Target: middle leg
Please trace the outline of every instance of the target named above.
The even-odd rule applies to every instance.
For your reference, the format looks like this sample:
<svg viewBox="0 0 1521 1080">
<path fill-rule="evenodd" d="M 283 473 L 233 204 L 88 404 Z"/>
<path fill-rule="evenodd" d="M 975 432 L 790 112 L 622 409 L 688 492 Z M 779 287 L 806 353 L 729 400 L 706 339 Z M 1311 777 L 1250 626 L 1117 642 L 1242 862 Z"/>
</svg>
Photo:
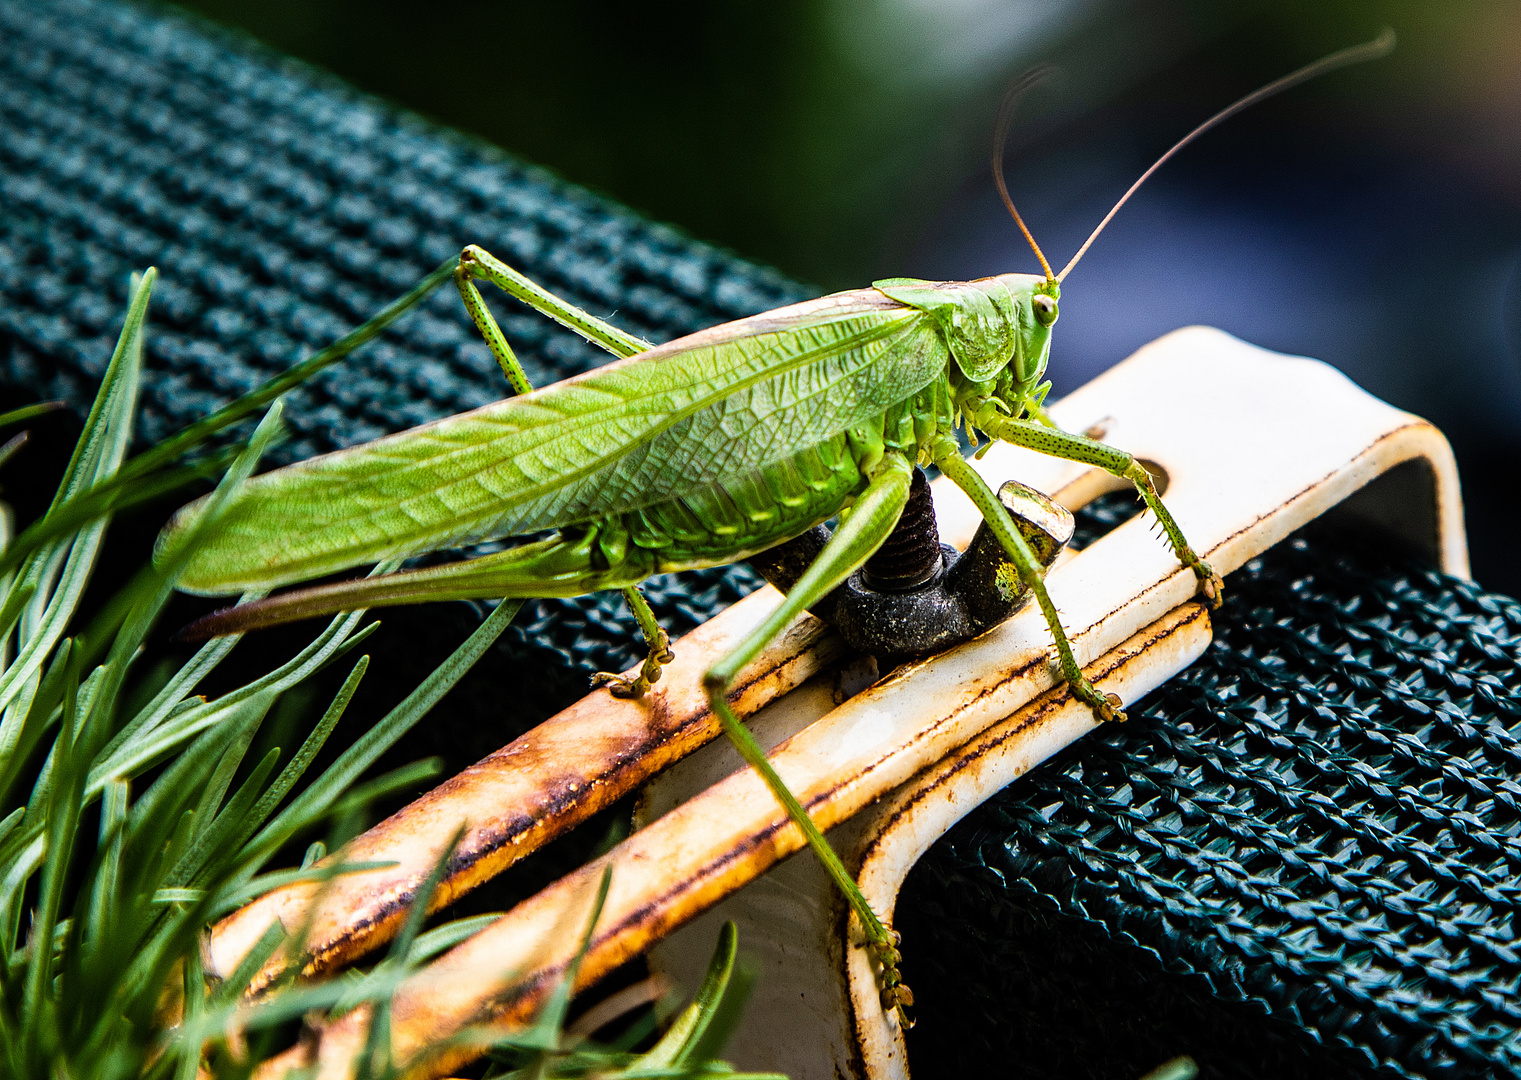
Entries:
<svg viewBox="0 0 1521 1080">
<path fill-rule="evenodd" d="M 619 358 L 625 358 L 651 348 L 649 344 L 594 316 L 543 288 L 478 246 L 470 245 L 461 252 L 453 276 L 467 311 L 493 353 L 516 394 L 529 393 L 532 387 L 522 367 L 475 285 L 477 279 L 489 281 L 536 311 L 552 319 Z"/>
</svg>

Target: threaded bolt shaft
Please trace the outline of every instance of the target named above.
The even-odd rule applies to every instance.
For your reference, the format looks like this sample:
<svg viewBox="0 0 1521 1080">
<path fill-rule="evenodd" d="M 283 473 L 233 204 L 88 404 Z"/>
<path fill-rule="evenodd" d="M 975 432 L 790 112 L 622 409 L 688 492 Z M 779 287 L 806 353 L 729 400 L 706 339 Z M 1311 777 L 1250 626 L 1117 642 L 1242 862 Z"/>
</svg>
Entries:
<svg viewBox="0 0 1521 1080">
<path fill-rule="evenodd" d="M 863 581 L 868 587 L 880 592 L 902 592 L 910 590 L 933 578 L 941 567 L 942 557 L 937 525 L 928 480 L 922 469 L 915 467 L 907 503 L 893 532 L 863 567 Z"/>
</svg>

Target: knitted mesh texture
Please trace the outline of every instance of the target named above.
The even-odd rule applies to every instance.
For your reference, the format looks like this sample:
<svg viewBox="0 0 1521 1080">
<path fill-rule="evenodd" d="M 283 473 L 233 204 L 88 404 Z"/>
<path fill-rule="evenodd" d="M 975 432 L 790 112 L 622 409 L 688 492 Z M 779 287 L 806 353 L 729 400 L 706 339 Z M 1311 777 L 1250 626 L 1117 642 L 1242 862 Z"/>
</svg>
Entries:
<svg viewBox="0 0 1521 1080">
<path fill-rule="evenodd" d="M 905 937 L 905 975 L 921 1002 L 909 1053 L 916 1077 L 952 1076 L 993 1066 L 1004 1076 L 1136 1076 L 1181 1052 L 1195 1056 L 1209 1077 L 1509 1077 L 1521 1072 L 1521 942 L 1515 914 L 1521 868 L 1521 742 L 1521 604 L 1391 556 L 1363 538 L 1312 527 L 1231 575 L 1211 646 L 1197 664 L 1132 708 L 1128 724 L 1105 726 L 1004 790 L 955 826 L 909 874 L 894 920 Z M 1110 525 L 1124 503 L 1110 498 L 1084 515 L 1087 526 Z"/>
<path fill-rule="evenodd" d="M 273 376 L 371 316 L 468 243 L 479 244 L 561 296 L 655 343 L 808 297 L 808 288 L 638 216 L 485 145 L 438 128 L 232 35 L 137 7 L 78 0 L 2 0 L 0 14 L 0 361 L 9 380 L 76 404 L 89 402 L 115 342 L 132 272 L 156 264 L 162 273 L 152 301 L 139 436 L 150 444 Z M 506 394 L 505 378 L 448 286 L 358 353 L 288 395 L 285 415 L 293 437 L 270 456 L 275 462 L 306 457 L 487 403 Z M 621 671 L 639 659 L 637 626 L 615 594 L 583 600 L 535 602 L 511 634 L 522 645 L 560 654 L 539 661 Z M 514 301 L 490 297 L 502 326 L 535 386 L 605 363 L 608 355 Z M 760 584 L 758 576 L 743 568 L 698 574 L 695 583 L 655 582 L 646 595 L 666 626 L 678 634 Z"/>
<path fill-rule="evenodd" d="M 1513 1075 L 1517 1058 L 1513 784 L 1517 605 L 1321 537 L 1299 538 L 1236 574 L 1206 658 L 1135 710 L 1130 725 L 1102 730 L 970 816 L 912 874 L 898 914 L 923 1021 L 913 1035 L 914 1071 L 1132 1076 L 1177 1052 L 1194 1051 L 1217 1076 L 1328 1074 Z M 806 297 L 810 290 L 371 99 L 243 40 L 158 11 L 79 0 L 0 0 L 0 367 L 8 381 L 84 406 L 110 354 L 133 271 L 155 263 L 162 273 L 150 317 L 141 437 L 152 442 L 334 340 L 468 243 L 479 243 L 557 293 L 654 342 Z M 373 437 L 501 397 L 504 380 L 450 290 L 443 290 L 373 343 L 287 398 L 293 437 L 275 456 L 289 460 Z M 533 603 L 424 729 L 457 768 L 582 694 L 587 671 L 628 667 L 642 652 L 635 624 L 615 595 Z M 479 620 L 479 605 L 453 604 L 389 611 L 364 689 L 389 708 Z M 605 356 L 521 306 L 491 298 L 505 331 L 537 385 L 588 369 Z M 677 635 L 752 589 L 760 579 L 743 565 L 654 580 L 646 591 L 658 618 Z M 579 860 L 599 837 L 581 829 L 569 847 L 492 902 L 506 902 Z M 1122 504 L 1109 500 L 1084 516 L 1089 530 L 1111 525 Z"/>
</svg>

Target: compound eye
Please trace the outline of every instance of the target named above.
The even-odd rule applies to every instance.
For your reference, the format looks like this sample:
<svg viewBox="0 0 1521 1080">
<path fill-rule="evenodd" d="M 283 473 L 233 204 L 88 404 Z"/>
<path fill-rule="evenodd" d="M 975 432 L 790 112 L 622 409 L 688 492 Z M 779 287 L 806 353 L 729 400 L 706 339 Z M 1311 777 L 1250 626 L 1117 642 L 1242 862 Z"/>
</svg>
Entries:
<svg viewBox="0 0 1521 1080">
<path fill-rule="evenodd" d="M 1059 315 L 1057 302 L 1051 297 L 1045 294 L 1037 293 L 1032 297 L 1032 307 L 1036 319 L 1043 327 L 1049 327 L 1055 323 Z"/>
</svg>

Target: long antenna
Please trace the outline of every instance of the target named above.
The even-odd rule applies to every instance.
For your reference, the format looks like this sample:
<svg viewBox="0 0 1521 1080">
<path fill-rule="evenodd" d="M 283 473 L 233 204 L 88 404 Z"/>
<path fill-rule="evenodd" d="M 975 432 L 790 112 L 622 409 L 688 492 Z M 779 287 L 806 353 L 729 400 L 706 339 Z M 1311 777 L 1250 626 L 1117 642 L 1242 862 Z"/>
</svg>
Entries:
<svg viewBox="0 0 1521 1080">
<path fill-rule="evenodd" d="M 1169 149 L 1134 182 L 1103 219 L 1060 273 L 1055 276 L 1057 281 L 1062 281 L 1083 256 L 1097 237 L 1131 196 L 1166 162 L 1188 144 L 1218 124 L 1256 103 L 1322 74 L 1349 65 L 1384 57 L 1394 48 L 1396 36 L 1392 28 L 1387 27 L 1372 41 L 1338 51 L 1278 79 L 1247 95 L 1214 115 L 1194 129 Z M 1002 181 L 999 175 L 999 185 L 1002 190 Z"/>
<path fill-rule="evenodd" d="M 1038 258 L 1048 280 L 1055 280 L 1049 263 L 1015 206 L 1008 192 L 1004 176 L 1003 161 L 1007 136 L 1017 106 L 1028 91 L 1056 71 L 1051 65 L 1038 65 L 1023 74 L 1011 85 L 1003 98 L 995 124 L 991 163 L 997 189 L 1006 207 Z"/>
</svg>

